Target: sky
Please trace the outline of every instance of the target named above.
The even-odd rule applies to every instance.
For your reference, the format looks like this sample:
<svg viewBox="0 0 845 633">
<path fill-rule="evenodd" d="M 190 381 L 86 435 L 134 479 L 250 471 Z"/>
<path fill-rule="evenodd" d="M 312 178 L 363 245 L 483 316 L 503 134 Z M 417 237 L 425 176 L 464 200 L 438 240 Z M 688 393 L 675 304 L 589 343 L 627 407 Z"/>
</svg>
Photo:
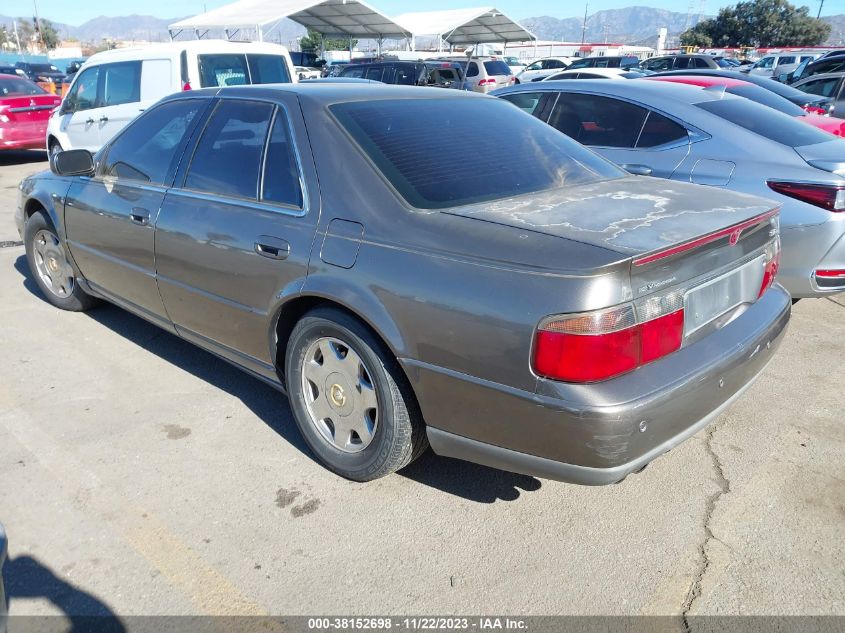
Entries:
<svg viewBox="0 0 845 633">
<path fill-rule="evenodd" d="M 112 16 L 124 16 L 134 14 L 151 15 L 162 18 L 186 17 L 227 4 L 230 0 L 131 0 L 36 0 L 40 17 L 76 26 L 90 19 L 101 15 Z M 553 2 L 549 0 L 496 0 L 495 7 L 516 19 L 546 15 L 561 18 L 583 15 L 584 6 L 582 1 L 570 2 Z M 369 4 L 389 15 L 396 15 L 410 11 L 449 9 L 458 7 L 491 6 L 493 0 L 469 0 L 465 2 L 453 0 L 427 0 L 423 3 L 418 0 L 368 0 Z M 676 0 L 589 0 L 589 14 L 599 10 L 620 8 L 639 4 L 681 12 L 685 12 L 690 1 Z M 1 0 L 0 5 L 0 14 L 15 16 L 33 16 L 33 0 Z M 822 15 L 845 14 L 845 0 L 824 0 Z M 705 0 L 703 14 L 715 14 L 721 6 L 735 4 L 735 1 Z M 818 0 L 792 0 L 794 4 L 808 5 L 813 16 L 818 10 Z M 694 13 L 698 13 L 700 0 L 692 0 Z"/>
</svg>

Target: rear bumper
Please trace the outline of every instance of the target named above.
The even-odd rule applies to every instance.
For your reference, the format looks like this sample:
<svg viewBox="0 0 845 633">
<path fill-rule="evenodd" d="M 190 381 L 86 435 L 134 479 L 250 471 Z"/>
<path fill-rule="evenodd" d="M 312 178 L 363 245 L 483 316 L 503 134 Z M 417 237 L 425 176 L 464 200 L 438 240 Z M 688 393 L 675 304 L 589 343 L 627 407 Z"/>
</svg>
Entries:
<svg viewBox="0 0 845 633">
<path fill-rule="evenodd" d="M 841 284 L 821 282 L 815 276 L 815 270 L 845 270 L 845 214 L 838 214 L 826 222 L 819 224 L 789 227 L 781 225 L 781 264 L 778 274 L 778 281 L 796 298 L 808 298 L 821 296 L 845 290 L 845 279 Z"/>
<path fill-rule="evenodd" d="M 428 427 L 429 439 L 436 453 L 520 473 L 576 483 L 595 485 L 613 483 L 642 468 L 710 423 L 751 385 L 768 363 L 782 339 L 790 317 L 790 295 L 777 284 L 767 294 L 727 326 L 669 356 L 617 379 L 592 385 L 570 385 L 539 379 L 536 393 L 530 393 L 410 362 L 405 364 L 415 386 Z"/>
</svg>

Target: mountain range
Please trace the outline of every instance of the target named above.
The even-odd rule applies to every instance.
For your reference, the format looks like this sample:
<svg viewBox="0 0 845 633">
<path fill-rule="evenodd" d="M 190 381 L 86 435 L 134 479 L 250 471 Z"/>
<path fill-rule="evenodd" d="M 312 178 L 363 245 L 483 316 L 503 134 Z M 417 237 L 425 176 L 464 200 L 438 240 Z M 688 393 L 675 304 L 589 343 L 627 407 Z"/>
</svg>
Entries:
<svg viewBox="0 0 845 633">
<path fill-rule="evenodd" d="M 596 43 L 604 42 L 655 45 L 658 28 L 667 27 L 670 36 L 679 34 L 685 29 L 710 16 L 677 12 L 642 6 L 632 6 L 624 8 L 599 11 L 588 16 L 584 36 L 585 41 Z M 62 39 L 73 38 L 84 42 L 96 44 L 104 39 L 127 40 L 168 41 L 167 25 L 182 18 L 164 19 L 142 15 L 131 15 L 118 17 L 99 16 L 78 26 L 54 23 Z M 545 15 L 521 20 L 522 24 L 542 40 L 554 40 L 579 42 L 582 38 L 583 17 L 556 18 Z M 266 39 L 288 45 L 298 36 L 306 34 L 303 27 L 289 20 L 284 20 Z M 821 18 L 832 25 L 830 44 L 845 44 L 845 14 Z M 0 15 L 0 24 L 11 30 L 13 17 Z"/>
</svg>

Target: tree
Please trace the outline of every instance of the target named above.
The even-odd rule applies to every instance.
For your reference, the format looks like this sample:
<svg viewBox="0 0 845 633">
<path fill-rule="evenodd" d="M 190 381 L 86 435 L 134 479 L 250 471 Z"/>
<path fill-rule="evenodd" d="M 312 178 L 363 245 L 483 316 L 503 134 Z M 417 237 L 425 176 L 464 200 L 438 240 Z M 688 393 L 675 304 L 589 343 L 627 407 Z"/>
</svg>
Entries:
<svg viewBox="0 0 845 633">
<path fill-rule="evenodd" d="M 709 47 L 726 47 L 749 46 L 762 47 L 813 46 L 821 44 L 829 35 L 831 26 L 823 21 L 810 16 L 808 7 L 797 8 L 786 0 L 752 0 L 745 2 L 739 2 L 736 6 L 722 8 L 716 18 L 703 21 L 681 34 L 681 43 L 685 45 Z"/>
<path fill-rule="evenodd" d="M 308 29 L 307 35 L 300 39 L 300 49 L 303 51 L 316 51 L 320 50 L 320 34 L 312 29 Z M 323 50 L 349 50 L 349 41 L 342 39 L 323 39 Z M 357 40 L 352 39 L 352 47 L 357 46 Z"/>
<path fill-rule="evenodd" d="M 49 50 L 53 50 L 57 48 L 60 39 L 58 33 L 52 23 L 49 20 L 41 19 L 36 23 L 40 25 L 40 40 L 43 40 L 45 47 Z"/>
</svg>

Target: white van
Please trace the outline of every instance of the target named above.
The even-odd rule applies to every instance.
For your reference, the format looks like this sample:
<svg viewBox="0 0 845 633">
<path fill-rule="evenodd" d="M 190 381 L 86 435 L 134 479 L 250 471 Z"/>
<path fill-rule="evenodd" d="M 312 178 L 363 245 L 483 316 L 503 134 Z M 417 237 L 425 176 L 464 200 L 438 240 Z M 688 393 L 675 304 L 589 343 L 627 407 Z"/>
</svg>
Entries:
<svg viewBox="0 0 845 633">
<path fill-rule="evenodd" d="M 142 111 L 166 95 L 185 90 L 218 86 L 296 82 L 297 78 L 287 48 L 276 44 L 253 42 L 233 42 L 222 40 L 196 40 L 155 45 L 141 48 L 116 49 L 98 53 L 89 58 L 75 76 L 60 106 L 49 118 L 46 142 L 48 151 L 53 152 L 69 149 L 86 149 L 94 152 L 107 142 Z"/>
</svg>

